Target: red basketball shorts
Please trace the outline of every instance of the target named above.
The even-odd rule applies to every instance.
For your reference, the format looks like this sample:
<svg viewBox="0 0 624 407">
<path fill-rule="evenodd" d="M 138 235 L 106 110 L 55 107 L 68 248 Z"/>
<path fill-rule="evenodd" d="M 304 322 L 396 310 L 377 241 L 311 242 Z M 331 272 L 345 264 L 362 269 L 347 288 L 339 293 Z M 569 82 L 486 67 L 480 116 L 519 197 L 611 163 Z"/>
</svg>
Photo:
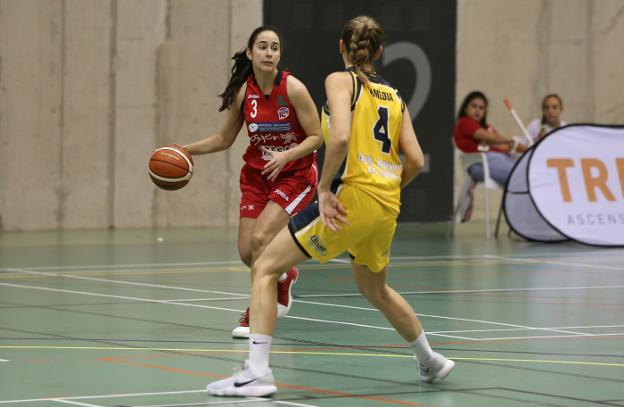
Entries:
<svg viewBox="0 0 624 407">
<path fill-rule="evenodd" d="M 279 205 L 291 216 L 303 209 L 314 200 L 318 179 L 317 164 L 313 164 L 310 168 L 282 173 L 273 181 L 268 181 L 265 176 L 261 175 L 261 171 L 244 164 L 240 174 L 240 186 L 242 194 L 240 204 L 240 217 L 256 219 L 270 200 Z"/>
</svg>

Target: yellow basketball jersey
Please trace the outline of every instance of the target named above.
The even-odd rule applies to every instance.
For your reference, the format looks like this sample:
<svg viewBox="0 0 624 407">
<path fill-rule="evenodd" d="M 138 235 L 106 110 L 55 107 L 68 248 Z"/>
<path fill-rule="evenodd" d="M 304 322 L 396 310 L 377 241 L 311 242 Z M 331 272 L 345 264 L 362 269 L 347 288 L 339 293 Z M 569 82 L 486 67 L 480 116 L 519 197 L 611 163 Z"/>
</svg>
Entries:
<svg viewBox="0 0 624 407">
<path fill-rule="evenodd" d="M 353 81 L 352 117 L 351 130 L 347 157 L 333 183 L 332 190 L 336 191 L 340 184 L 347 184 L 360 189 L 371 195 L 384 206 L 398 214 L 400 209 L 400 197 L 402 165 L 399 154 L 399 138 L 404 107 L 404 103 L 397 90 L 380 76 L 370 75 L 368 86 L 364 86 L 353 71 L 348 69 Z M 327 140 L 331 124 L 330 113 L 326 104 L 322 113 L 322 122 L 323 138 Z"/>
</svg>

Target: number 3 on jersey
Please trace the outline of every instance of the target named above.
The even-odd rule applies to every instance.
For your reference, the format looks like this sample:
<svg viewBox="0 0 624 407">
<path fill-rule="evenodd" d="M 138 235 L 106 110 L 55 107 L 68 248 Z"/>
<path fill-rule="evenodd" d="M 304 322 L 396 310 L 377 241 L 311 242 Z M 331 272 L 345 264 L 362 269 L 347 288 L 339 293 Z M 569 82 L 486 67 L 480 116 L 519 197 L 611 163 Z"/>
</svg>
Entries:
<svg viewBox="0 0 624 407">
<path fill-rule="evenodd" d="M 250 116 L 253 118 L 255 118 L 257 114 L 257 101 L 256 99 L 252 99 L 251 101 L 252 111 L 250 112 Z"/>
<path fill-rule="evenodd" d="M 388 108 L 381 105 L 378 109 L 379 118 L 375 125 L 373 129 L 373 134 L 375 139 L 381 142 L 381 149 L 383 153 L 389 153 L 391 148 L 391 141 L 388 135 Z"/>
</svg>

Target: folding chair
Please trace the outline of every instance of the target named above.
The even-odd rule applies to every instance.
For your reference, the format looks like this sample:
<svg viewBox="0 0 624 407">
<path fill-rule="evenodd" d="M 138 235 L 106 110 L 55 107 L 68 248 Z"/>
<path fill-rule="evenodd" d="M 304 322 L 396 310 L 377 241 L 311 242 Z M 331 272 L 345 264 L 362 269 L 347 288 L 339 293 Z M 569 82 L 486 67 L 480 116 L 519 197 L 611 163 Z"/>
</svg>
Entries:
<svg viewBox="0 0 624 407">
<path fill-rule="evenodd" d="M 475 164 L 483 164 L 484 181 L 477 183 L 477 187 L 482 187 L 485 191 L 486 238 L 491 238 L 490 227 L 490 190 L 502 189 L 490 176 L 489 167 L 486 156 L 485 151 L 481 151 L 473 153 L 465 153 L 457 150 L 458 154 L 464 173 L 464 182 L 457 201 L 449 229 L 449 236 L 453 236 L 455 227 L 460 209 L 466 200 L 469 199 L 469 189 L 473 181 L 468 172 L 469 167 Z M 502 213 L 502 202 L 501 200 L 496 222 L 495 237 L 497 237 Z"/>
</svg>

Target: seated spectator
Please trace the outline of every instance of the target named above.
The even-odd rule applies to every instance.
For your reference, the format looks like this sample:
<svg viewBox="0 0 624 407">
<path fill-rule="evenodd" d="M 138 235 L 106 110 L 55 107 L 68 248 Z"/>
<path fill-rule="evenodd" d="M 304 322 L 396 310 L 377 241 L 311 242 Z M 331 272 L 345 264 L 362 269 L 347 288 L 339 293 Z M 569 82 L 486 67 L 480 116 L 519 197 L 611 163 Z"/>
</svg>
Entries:
<svg viewBox="0 0 624 407">
<path fill-rule="evenodd" d="M 487 122 L 488 99 L 481 91 L 474 91 L 466 96 L 459 110 L 458 119 L 454 127 L 453 136 L 455 145 L 461 152 L 470 153 L 481 151 L 487 151 L 486 155 L 490 171 L 490 177 L 504 188 L 508 177 L 515 163 L 516 159 L 511 153 L 515 151 L 522 152 L 528 148 L 522 144 L 518 144 L 513 140 L 501 134 Z M 477 182 L 483 181 L 483 165 L 475 164 L 468 169 L 470 176 Z"/>
<path fill-rule="evenodd" d="M 466 96 L 459 109 L 458 118 L 453 131 L 453 138 L 456 148 L 465 153 L 472 153 L 485 150 L 491 178 L 500 185 L 504 187 L 514 165 L 517 158 L 511 153 L 515 151 L 522 152 L 528 148 L 522 144 L 517 144 L 514 140 L 500 134 L 495 128 L 488 124 L 487 119 L 488 100 L 484 93 L 477 91 L 473 91 Z M 474 182 L 469 191 L 470 198 L 462 209 L 462 222 L 469 220 L 472 212 L 473 191 L 475 183 L 484 180 L 483 164 L 473 164 L 468 170 L 469 174 Z"/>
<path fill-rule="evenodd" d="M 563 110 L 563 104 L 561 98 L 556 94 L 550 94 L 545 96 L 542 102 L 542 112 L 543 114 L 541 118 L 536 118 L 529 123 L 527 130 L 532 139 L 536 142 L 543 138 L 546 134 L 559 127 L 566 125 L 567 123 L 561 120 L 561 114 Z"/>
</svg>

